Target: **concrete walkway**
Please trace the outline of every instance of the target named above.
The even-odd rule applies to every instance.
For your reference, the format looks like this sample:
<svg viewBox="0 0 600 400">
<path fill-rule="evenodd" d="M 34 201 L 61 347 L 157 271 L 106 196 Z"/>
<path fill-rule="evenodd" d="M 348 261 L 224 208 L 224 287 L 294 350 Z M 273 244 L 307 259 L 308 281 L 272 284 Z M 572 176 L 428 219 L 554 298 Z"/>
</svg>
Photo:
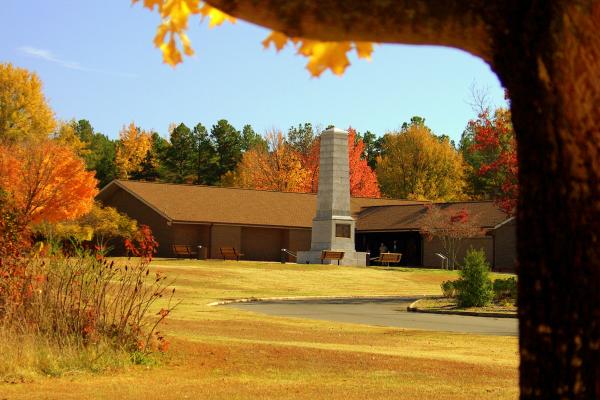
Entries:
<svg viewBox="0 0 600 400">
<path fill-rule="evenodd" d="M 244 303 L 233 303 L 225 306 L 244 310 L 272 315 L 372 325 L 427 330 L 469 333 L 504 336 L 518 336 L 518 324 L 517 319 L 509 318 L 496 318 L 450 315 L 426 314 L 406 312 L 407 306 L 419 298 L 409 297 L 400 297 L 381 299 L 327 299 L 311 300 L 267 301 Z"/>
</svg>

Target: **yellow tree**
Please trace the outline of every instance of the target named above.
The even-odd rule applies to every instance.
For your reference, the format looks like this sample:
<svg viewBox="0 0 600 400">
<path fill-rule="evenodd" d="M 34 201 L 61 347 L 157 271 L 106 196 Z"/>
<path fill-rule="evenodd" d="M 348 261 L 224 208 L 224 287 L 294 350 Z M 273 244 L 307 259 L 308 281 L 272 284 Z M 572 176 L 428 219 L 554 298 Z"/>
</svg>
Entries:
<svg viewBox="0 0 600 400">
<path fill-rule="evenodd" d="M 258 145 L 245 152 L 242 159 L 238 164 L 234 173 L 225 177 L 224 181 L 231 186 L 264 190 L 273 190 L 289 192 L 302 192 L 307 191 L 307 184 L 309 180 L 309 171 L 302 166 L 302 155 L 286 144 L 283 134 L 279 131 L 270 131 L 265 138 L 267 146 Z"/>
<path fill-rule="evenodd" d="M 0 143 L 13 143 L 24 139 L 45 138 L 52 133 L 56 125 L 53 113 L 47 103 L 42 91 L 42 84 L 37 75 L 24 69 L 15 67 L 9 63 L 0 65 Z"/>
<path fill-rule="evenodd" d="M 21 218 L 23 226 L 43 221 L 54 222 L 75 218 L 88 212 L 92 207 L 93 199 L 97 192 L 96 183 L 93 172 L 86 172 L 83 160 L 78 157 L 71 148 L 47 139 L 40 141 L 35 141 L 13 145 L 0 145 L 0 189 L 7 193 L 11 201 Z"/>
<path fill-rule="evenodd" d="M 90 150 L 86 148 L 86 143 L 82 141 L 80 137 L 77 135 L 75 127 L 77 123 L 75 120 L 72 120 L 67 122 L 63 121 L 58 121 L 58 127 L 56 131 L 52 136 L 54 140 L 62 145 L 70 147 L 78 156 L 83 157 L 89 154 Z"/>
<path fill-rule="evenodd" d="M 119 134 L 120 138 L 117 146 L 115 159 L 118 175 L 121 178 L 128 179 L 132 173 L 139 172 L 142 167 L 142 163 L 151 149 L 152 145 L 152 138 L 151 134 L 140 129 L 132 122 L 121 130 Z"/>
<path fill-rule="evenodd" d="M 377 174 L 382 191 L 387 196 L 398 198 L 406 198 L 422 200 L 449 201 L 462 198 L 465 185 L 464 174 L 464 165 L 462 156 L 450 143 L 446 137 L 437 137 L 422 123 L 412 123 L 401 131 L 385 134 L 382 149 L 383 156 L 378 159 L 377 168 Z"/>
<path fill-rule="evenodd" d="M 207 14 L 214 24 L 224 19 L 223 15 L 237 17 L 280 32 L 272 41 L 280 49 L 290 37 L 329 41 L 312 46 L 313 52 L 301 52 L 335 71 L 344 70 L 346 50 L 363 41 L 375 42 L 451 46 L 468 52 L 488 62 L 510 94 L 513 124 L 517 138 L 519 158 L 518 242 L 519 276 L 520 385 L 522 398 L 597 398 L 600 388 L 600 294 L 596 287 L 600 279 L 600 251 L 598 231 L 600 224 L 600 124 L 600 34 L 600 0 L 495 1 L 419 0 L 380 1 L 312 0 L 261 1 L 251 0 L 205 0 L 210 6 L 195 0 L 144 0 L 145 6 L 158 9 L 164 19 L 154 43 L 161 48 L 167 62 L 178 63 L 174 34 L 182 40 L 187 54 L 193 54 L 185 33 L 188 15 L 195 13 Z"/>
<path fill-rule="evenodd" d="M 93 239 L 97 247 L 98 251 L 109 251 L 108 243 L 113 239 L 120 238 L 132 238 L 138 231 L 138 225 L 136 221 L 121 213 L 112 207 L 103 207 L 100 203 L 95 203 L 92 207 L 89 212 L 77 218 L 77 219 L 55 223 L 43 222 L 34 227 L 35 232 L 42 234 L 50 243 L 57 242 L 67 239 L 74 239 L 80 241 L 89 241 Z"/>
</svg>

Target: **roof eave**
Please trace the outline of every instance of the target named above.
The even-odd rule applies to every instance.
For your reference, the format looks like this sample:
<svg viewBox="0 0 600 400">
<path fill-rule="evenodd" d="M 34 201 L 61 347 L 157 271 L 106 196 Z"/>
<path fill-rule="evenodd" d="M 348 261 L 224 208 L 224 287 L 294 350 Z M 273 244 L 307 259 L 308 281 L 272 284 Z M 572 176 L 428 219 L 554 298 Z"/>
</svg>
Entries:
<svg viewBox="0 0 600 400">
<path fill-rule="evenodd" d="M 123 190 L 154 211 L 167 220 L 167 221 L 172 223 L 173 219 L 164 212 L 150 203 L 133 191 L 128 188 L 120 182 L 120 180 L 115 179 L 108 184 L 100 191 L 96 197 L 101 201 L 102 201 L 101 195 L 103 197 L 107 196 L 115 190 L 114 187 L 118 188 Z"/>
</svg>

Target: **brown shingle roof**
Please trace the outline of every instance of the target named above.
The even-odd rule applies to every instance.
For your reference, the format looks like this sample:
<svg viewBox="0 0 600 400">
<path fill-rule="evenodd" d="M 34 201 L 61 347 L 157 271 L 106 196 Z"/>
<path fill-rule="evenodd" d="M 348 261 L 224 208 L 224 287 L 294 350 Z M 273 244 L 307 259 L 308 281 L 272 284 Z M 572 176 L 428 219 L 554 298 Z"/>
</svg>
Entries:
<svg viewBox="0 0 600 400">
<path fill-rule="evenodd" d="M 426 208 L 423 204 L 418 205 L 394 205 L 371 207 L 362 211 L 357 217 L 356 229 L 359 231 L 374 231 L 419 230 L 422 225 L 422 218 L 425 216 Z M 509 218 L 506 214 L 499 209 L 492 201 L 473 201 L 471 202 L 436 203 L 442 208 L 454 210 L 457 212 L 464 209 L 468 211 L 469 215 L 477 216 L 482 228 L 492 228 Z"/>
<path fill-rule="evenodd" d="M 116 180 L 104 188 L 97 197 L 101 201 L 106 198 L 115 190 L 124 189 L 160 213 L 166 218 L 176 222 L 212 223 L 310 228 L 316 212 L 316 195 L 307 193 L 292 193 L 206 186 Z M 356 215 L 365 207 L 380 205 L 414 204 L 419 202 L 403 200 L 361 198 L 351 198 L 352 213 Z"/>
</svg>

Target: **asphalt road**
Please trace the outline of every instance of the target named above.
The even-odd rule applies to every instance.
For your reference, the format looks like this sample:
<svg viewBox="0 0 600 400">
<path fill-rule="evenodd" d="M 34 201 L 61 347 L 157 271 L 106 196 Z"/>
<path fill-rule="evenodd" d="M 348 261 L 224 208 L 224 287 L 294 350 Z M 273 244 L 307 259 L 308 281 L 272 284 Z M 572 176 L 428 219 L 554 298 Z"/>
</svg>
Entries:
<svg viewBox="0 0 600 400">
<path fill-rule="evenodd" d="M 390 299 L 344 299 L 273 301 L 268 301 L 245 303 L 233 303 L 225 306 L 259 313 L 280 316 L 363 324 L 414 329 L 470 333 L 504 336 L 518 336 L 517 318 L 497 318 L 431 314 L 406 312 L 406 307 L 418 298 L 403 297 Z"/>
</svg>

